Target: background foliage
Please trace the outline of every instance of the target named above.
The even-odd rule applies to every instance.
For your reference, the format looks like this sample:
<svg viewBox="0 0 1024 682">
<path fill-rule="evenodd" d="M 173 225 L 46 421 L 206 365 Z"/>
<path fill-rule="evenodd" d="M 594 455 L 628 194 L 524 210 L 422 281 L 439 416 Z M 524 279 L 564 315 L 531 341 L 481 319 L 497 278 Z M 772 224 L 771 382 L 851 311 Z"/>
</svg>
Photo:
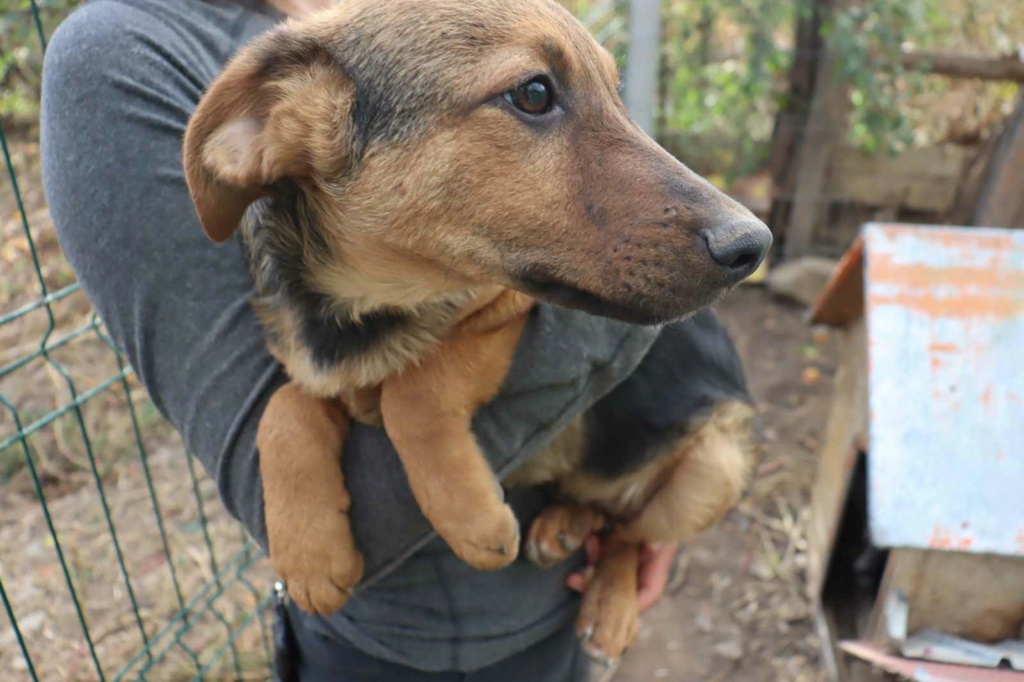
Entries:
<svg viewBox="0 0 1024 682">
<path fill-rule="evenodd" d="M 27 128 L 34 128 L 38 114 L 38 102 L 40 91 L 42 54 L 37 37 L 37 24 L 42 26 L 46 35 L 51 35 L 54 27 L 76 7 L 83 4 L 83 0 L 37 0 L 35 6 L 28 0 L 0 0 L 0 122 L 8 133 Z"/>
<path fill-rule="evenodd" d="M 900 68 L 893 58 L 901 49 L 948 49 L 972 54 L 1005 55 L 1024 49 L 1024 3 L 995 0 L 860 0 L 845 2 L 822 30 L 835 41 L 842 78 L 849 83 L 852 113 L 847 136 L 850 143 L 869 153 L 897 152 L 909 145 L 923 145 L 950 139 L 975 139 L 1007 110 L 1016 89 L 1012 84 L 987 84 L 924 76 Z M 726 180 L 748 174 L 763 165 L 775 115 L 786 95 L 786 74 L 794 54 L 794 28 L 798 17 L 811 11 L 813 0 L 663 0 L 663 33 L 659 117 L 659 141 L 699 171 Z M 29 0 L 0 0 L 0 120 L 9 132 L 34 125 L 38 112 L 41 53 L 29 38 L 38 19 L 49 33 L 81 0 L 38 0 L 35 14 Z M 624 64 L 628 32 L 628 2 L 624 0 L 562 0 Z"/>
<path fill-rule="evenodd" d="M 848 84 L 852 110 L 848 130 L 836 132 L 866 153 L 895 153 L 910 145 L 923 145 L 950 140 L 972 141 L 1008 110 L 1017 87 L 1012 84 L 990 84 L 928 76 L 900 68 L 896 57 L 902 49 L 939 49 L 984 56 L 1008 55 L 1024 48 L 1024 3 L 1007 3 L 1000 0 L 865 0 L 843 3 L 821 30 L 836 46 L 839 77 Z M 664 144 L 704 173 L 742 176 L 763 165 L 776 112 L 786 96 L 786 74 L 792 62 L 796 20 L 812 11 L 814 0 L 665 0 L 660 132 Z"/>
</svg>

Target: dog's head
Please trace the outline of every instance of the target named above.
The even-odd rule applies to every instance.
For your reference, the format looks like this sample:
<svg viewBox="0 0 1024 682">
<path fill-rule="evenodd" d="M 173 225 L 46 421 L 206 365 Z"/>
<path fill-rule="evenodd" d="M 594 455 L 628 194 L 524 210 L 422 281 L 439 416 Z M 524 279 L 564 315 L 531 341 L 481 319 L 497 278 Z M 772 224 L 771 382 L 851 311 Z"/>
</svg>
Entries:
<svg viewBox="0 0 1024 682">
<path fill-rule="evenodd" d="M 428 289 L 477 283 L 503 284 L 548 301 L 628 321 L 650 323 L 678 318 L 708 304 L 757 268 L 771 244 L 770 231 L 749 212 L 670 156 L 630 120 L 617 93 L 618 75 L 613 59 L 566 10 L 550 0 L 346 0 L 337 8 L 287 23 L 255 41 L 232 60 L 202 100 L 187 129 L 183 154 L 188 182 L 205 232 L 217 242 L 231 237 L 248 205 L 288 183 L 301 190 L 338 266 Z"/>
</svg>

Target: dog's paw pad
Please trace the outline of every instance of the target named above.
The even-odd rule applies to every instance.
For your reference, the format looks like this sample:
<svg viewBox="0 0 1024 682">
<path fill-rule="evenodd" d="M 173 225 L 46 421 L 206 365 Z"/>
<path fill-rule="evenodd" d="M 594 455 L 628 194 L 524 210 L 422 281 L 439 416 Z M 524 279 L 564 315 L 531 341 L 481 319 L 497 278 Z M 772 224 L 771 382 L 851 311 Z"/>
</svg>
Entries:
<svg viewBox="0 0 1024 682">
<path fill-rule="evenodd" d="M 554 505 L 545 509 L 534 521 L 531 525 L 525 545 L 526 556 L 533 563 L 542 568 L 549 568 L 563 560 L 579 549 L 589 535 L 602 527 L 604 520 L 602 515 L 591 507 L 568 505 Z"/>
<path fill-rule="evenodd" d="M 459 558 L 476 568 L 483 570 L 495 570 L 509 565 L 517 558 L 520 544 L 520 533 L 518 521 L 508 505 L 503 505 L 493 513 L 479 516 L 473 523 L 463 525 L 453 533 L 439 532 Z"/>
<path fill-rule="evenodd" d="M 577 623 L 577 632 L 584 650 L 590 658 L 605 665 L 612 665 L 621 658 L 623 654 L 634 642 L 639 632 L 639 614 L 635 592 L 619 593 L 612 587 L 602 581 L 599 574 L 589 585 L 584 595 L 580 613 Z"/>
<path fill-rule="evenodd" d="M 362 578 L 363 564 L 361 556 L 357 554 L 347 563 L 333 566 L 328 563 L 321 564 L 322 570 L 304 570 L 292 568 L 279 569 L 278 572 L 285 584 L 290 598 L 303 610 L 309 613 L 326 614 L 340 610 L 351 596 L 354 588 Z"/>
<path fill-rule="evenodd" d="M 304 612 L 315 614 L 328 614 L 340 610 L 346 604 L 352 593 L 352 587 L 336 583 L 331 579 L 323 576 L 307 577 L 300 578 L 294 577 L 286 578 L 285 582 L 289 596 Z"/>
<path fill-rule="evenodd" d="M 295 532 L 282 537 L 282 533 L 271 533 L 270 556 L 275 570 L 284 582 L 290 598 L 303 610 L 310 613 L 325 614 L 340 610 L 351 596 L 353 589 L 362 579 L 364 568 L 363 558 L 354 544 L 347 516 L 343 514 L 333 514 L 327 518 L 319 518 L 318 523 L 305 528 L 322 528 L 324 533 Z"/>
</svg>

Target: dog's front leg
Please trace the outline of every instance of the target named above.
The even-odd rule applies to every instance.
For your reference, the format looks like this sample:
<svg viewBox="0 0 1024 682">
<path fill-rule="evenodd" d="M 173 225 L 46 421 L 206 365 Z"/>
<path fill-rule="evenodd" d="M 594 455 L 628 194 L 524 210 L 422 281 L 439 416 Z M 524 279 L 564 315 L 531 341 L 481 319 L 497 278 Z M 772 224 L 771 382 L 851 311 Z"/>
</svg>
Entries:
<svg viewBox="0 0 1024 682">
<path fill-rule="evenodd" d="M 441 347 L 420 365 L 384 382 L 381 403 L 385 428 L 403 462 L 417 503 L 434 528 L 461 559 L 479 569 L 496 569 L 510 564 L 519 552 L 519 524 L 510 507 L 504 503 L 502 489 L 471 432 L 471 420 L 476 410 L 496 395 L 508 371 L 518 341 L 526 322 L 522 307 L 517 315 L 510 306 L 508 316 L 496 315 L 492 307 L 479 317 L 467 319 Z"/>
<path fill-rule="evenodd" d="M 264 509 L 271 561 L 277 573 L 286 584 L 289 595 L 304 611 L 316 613 L 327 613 L 340 609 L 363 574 L 363 560 L 354 542 L 349 519 L 350 497 L 345 487 L 340 464 L 341 453 L 350 422 L 348 415 L 338 401 L 311 397 L 292 382 L 277 390 L 271 398 L 259 424 L 257 441 L 264 496 Z"/>
<path fill-rule="evenodd" d="M 585 650 L 593 658 L 608 664 L 620 658 L 625 650 L 633 644 L 639 631 L 638 575 L 641 544 L 625 539 L 614 526 L 602 541 L 600 558 L 588 583 L 583 596 L 580 614 L 577 620 L 577 633 Z"/>
</svg>

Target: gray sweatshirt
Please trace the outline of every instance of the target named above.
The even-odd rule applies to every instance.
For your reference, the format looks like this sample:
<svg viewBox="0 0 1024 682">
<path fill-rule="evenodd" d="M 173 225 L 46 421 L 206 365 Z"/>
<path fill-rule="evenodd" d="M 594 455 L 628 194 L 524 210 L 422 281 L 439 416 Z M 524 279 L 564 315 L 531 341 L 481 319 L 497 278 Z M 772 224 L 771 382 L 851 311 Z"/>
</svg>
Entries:
<svg viewBox="0 0 1024 682">
<path fill-rule="evenodd" d="M 248 301 L 252 284 L 237 241 L 215 246 L 203 235 L 190 201 L 181 166 L 180 145 L 188 117 L 226 60 L 241 46 L 282 17 L 260 3 L 192 0 L 94 0 L 68 18 L 52 37 L 44 68 L 42 139 L 44 182 L 60 242 L 84 289 L 155 402 L 215 480 L 227 508 L 265 549 L 261 486 L 253 434 L 270 393 L 286 379 L 266 350 Z M 575 617 L 578 599 L 562 584 L 567 573 L 580 565 L 579 557 L 544 572 L 521 560 L 498 572 L 478 572 L 461 563 L 432 533 L 413 500 L 400 463 L 382 431 L 359 426 L 352 430 L 342 459 L 353 501 L 354 532 L 367 560 L 367 579 L 345 609 L 328 617 L 310 617 L 308 625 L 331 637 L 342 637 L 371 655 L 428 671 L 480 669 L 545 638 Z M 528 327 L 501 395 L 475 418 L 474 429 L 495 470 L 504 473 L 539 451 L 560 429 L 631 373 L 654 339 L 655 331 L 543 306 Z M 525 527 L 545 500 L 543 490 L 527 490 L 511 499 Z"/>
</svg>

